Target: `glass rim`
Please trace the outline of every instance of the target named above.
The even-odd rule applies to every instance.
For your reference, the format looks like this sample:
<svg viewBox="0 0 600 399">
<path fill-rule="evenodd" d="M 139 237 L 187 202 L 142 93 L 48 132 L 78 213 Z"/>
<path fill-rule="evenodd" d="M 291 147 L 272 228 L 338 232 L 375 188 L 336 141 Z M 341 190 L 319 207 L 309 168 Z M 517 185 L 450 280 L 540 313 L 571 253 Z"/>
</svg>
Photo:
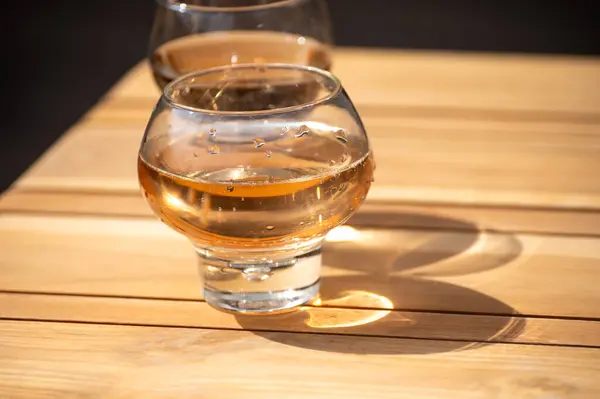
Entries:
<svg viewBox="0 0 600 399">
<path fill-rule="evenodd" d="M 242 12 L 257 11 L 284 6 L 291 6 L 305 2 L 308 0 L 279 0 L 271 3 L 245 6 L 228 6 L 224 7 L 214 6 L 207 6 L 191 4 L 186 3 L 185 0 L 180 1 L 176 0 L 155 0 L 158 4 L 174 11 L 182 12 Z"/>
<path fill-rule="evenodd" d="M 192 72 L 181 76 L 168 83 L 163 89 L 161 98 L 166 100 L 171 107 L 191 112 L 208 115 L 251 116 L 272 115 L 293 112 L 312 107 L 325 103 L 338 95 L 342 89 L 341 81 L 331 72 L 318 68 L 310 66 L 281 63 L 245 63 L 247 64 L 226 65 Z M 194 78 L 209 75 L 213 73 L 226 71 L 234 69 L 260 69 L 258 68 L 276 70 L 296 70 L 311 74 L 316 74 L 328 80 L 333 83 L 335 87 L 327 94 L 314 100 L 296 105 L 264 110 L 252 111 L 229 111 L 213 110 L 186 105 L 174 99 L 171 94 L 176 86 L 181 83 Z"/>
</svg>

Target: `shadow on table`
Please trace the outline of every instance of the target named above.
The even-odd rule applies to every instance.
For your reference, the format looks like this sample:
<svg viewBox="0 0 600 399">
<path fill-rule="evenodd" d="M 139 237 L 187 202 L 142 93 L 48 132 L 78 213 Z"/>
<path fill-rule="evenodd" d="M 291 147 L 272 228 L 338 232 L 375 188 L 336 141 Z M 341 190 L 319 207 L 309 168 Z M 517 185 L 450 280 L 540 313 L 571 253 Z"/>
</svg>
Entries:
<svg viewBox="0 0 600 399">
<path fill-rule="evenodd" d="M 481 228 L 470 222 L 431 214 L 401 213 L 378 213 L 376 214 L 359 214 L 360 218 L 355 217 L 358 223 L 352 226 L 343 226 L 342 230 L 350 228 L 356 231 L 345 233 L 352 239 L 344 239 L 344 234 L 334 235 L 326 244 L 323 251 L 323 265 L 384 277 L 395 272 L 423 277 L 441 277 L 458 276 L 486 271 L 502 266 L 519 256 L 522 250 L 520 242 L 513 234 Z"/>
<path fill-rule="evenodd" d="M 510 342 L 515 340 L 524 329 L 525 322 L 512 307 L 494 298 L 471 289 L 429 278 L 477 273 L 500 267 L 518 257 L 522 249 L 519 241 L 512 234 L 476 229 L 474 225 L 465 222 L 428 215 L 389 214 L 384 216 L 387 228 L 347 227 L 332 235 L 323 252 L 324 275 L 319 298 L 310 306 L 306 306 L 293 313 L 261 317 L 236 316 L 240 325 L 267 339 L 296 347 L 333 352 L 368 354 L 425 354 L 470 349 L 496 342 Z M 395 220 L 400 226 L 408 216 L 413 221 L 419 218 L 425 223 L 461 227 L 440 229 L 396 229 L 389 227 Z M 293 334 L 276 332 L 259 332 L 255 330 L 290 331 L 313 334 Z M 415 338 L 410 340 L 394 340 L 386 337 Z"/>
</svg>

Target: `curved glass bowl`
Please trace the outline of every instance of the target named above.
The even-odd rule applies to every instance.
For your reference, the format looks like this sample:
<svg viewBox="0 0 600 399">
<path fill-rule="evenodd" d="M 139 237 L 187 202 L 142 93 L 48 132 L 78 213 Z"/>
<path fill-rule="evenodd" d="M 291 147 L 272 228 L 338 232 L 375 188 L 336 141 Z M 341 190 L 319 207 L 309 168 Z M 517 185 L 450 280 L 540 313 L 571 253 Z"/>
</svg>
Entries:
<svg viewBox="0 0 600 399">
<path fill-rule="evenodd" d="M 190 0 L 178 2 L 171 0 L 158 0 L 149 46 L 149 57 L 156 83 L 162 88 L 173 79 L 191 72 L 225 65 L 249 63 L 286 63 L 313 66 L 323 69 L 331 69 L 331 31 L 329 14 L 325 0 Z"/>
<path fill-rule="evenodd" d="M 311 67 L 283 64 L 248 64 L 232 67 L 222 67 L 186 75 L 167 85 L 148 124 L 140 149 L 138 163 L 140 185 L 150 206 L 163 222 L 189 239 L 202 259 L 201 266 L 206 300 L 216 307 L 247 312 L 270 312 L 290 308 L 306 302 L 317 294 L 320 266 L 320 249 L 326 234 L 334 227 L 345 222 L 363 202 L 372 183 L 374 162 L 364 127 L 352 103 L 337 78 L 325 71 Z"/>
</svg>

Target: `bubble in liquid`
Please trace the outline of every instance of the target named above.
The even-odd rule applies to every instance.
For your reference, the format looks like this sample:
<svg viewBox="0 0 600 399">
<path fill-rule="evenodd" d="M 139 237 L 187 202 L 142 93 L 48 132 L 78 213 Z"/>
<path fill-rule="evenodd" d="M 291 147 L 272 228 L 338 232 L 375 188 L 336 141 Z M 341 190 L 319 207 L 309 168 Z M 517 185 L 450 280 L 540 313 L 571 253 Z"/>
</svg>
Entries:
<svg viewBox="0 0 600 399">
<path fill-rule="evenodd" d="M 296 138 L 300 138 L 310 133 L 310 129 L 305 125 L 301 125 L 295 135 Z"/>
<path fill-rule="evenodd" d="M 232 211 L 235 212 L 237 211 L 236 207 L 232 207 Z"/>
<path fill-rule="evenodd" d="M 222 211 L 222 207 L 218 207 L 218 211 L 221 212 Z"/>
<path fill-rule="evenodd" d="M 339 141 L 344 144 L 348 143 L 348 140 L 346 132 L 343 130 L 341 129 L 336 132 L 336 139 Z"/>
<path fill-rule="evenodd" d="M 332 159 L 330 161 L 329 159 L 329 164 L 330 166 L 334 166 L 336 163 L 336 161 Z"/>
<path fill-rule="evenodd" d="M 253 281 L 257 282 L 259 281 L 263 281 L 267 279 L 271 276 L 271 269 L 267 267 L 250 267 L 243 270 L 243 273 L 247 280 L 252 282 Z"/>
<path fill-rule="evenodd" d="M 264 140 L 258 137 L 254 139 L 255 148 L 260 148 L 266 144 Z"/>
<path fill-rule="evenodd" d="M 215 137 L 216 135 L 216 130 L 215 128 L 211 128 L 209 131 L 209 135 L 212 137 Z"/>
<path fill-rule="evenodd" d="M 208 153 L 212 155 L 219 154 L 220 152 L 220 148 L 216 145 L 211 145 L 208 149 Z"/>
<path fill-rule="evenodd" d="M 271 225 L 267 226 L 264 228 L 268 231 L 270 231 L 274 230 L 275 227 Z"/>
<path fill-rule="evenodd" d="M 190 94 L 191 89 L 189 88 L 191 87 L 187 86 L 185 87 L 181 90 L 182 94 L 186 95 Z"/>
<path fill-rule="evenodd" d="M 289 134 L 289 127 L 285 126 L 287 127 L 283 127 L 281 130 L 280 136 L 285 136 L 288 132 Z"/>
<path fill-rule="evenodd" d="M 299 226 L 303 226 L 305 223 L 304 222 L 300 222 L 299 225 Z"/>
<path fill-rule="evenodd" d="M 265 150 L 265 154 L 267 158 L 270 158 L 272 154 L 271 151 L 267 150 L 266 152 Z"/>
<path fill-rule="evenodd" d="M 243 197 L 241 197 L 241 201 L 244 202 L 245 200 L 245 198 Z"/>
</svg>

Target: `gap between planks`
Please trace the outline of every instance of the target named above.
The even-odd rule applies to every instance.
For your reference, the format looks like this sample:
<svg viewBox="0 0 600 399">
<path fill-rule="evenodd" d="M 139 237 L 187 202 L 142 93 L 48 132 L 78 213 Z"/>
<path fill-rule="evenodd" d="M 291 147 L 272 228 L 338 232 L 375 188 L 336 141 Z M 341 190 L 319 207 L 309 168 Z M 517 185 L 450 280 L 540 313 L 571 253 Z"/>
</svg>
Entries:
<svg viewBox="0 0 600 399">
<path fill-rule="evenodd" d="M 439 310 L 397 307 L 387 308 L 372 306 L 335 305 L 331 305 L 325 301 L 318 305 L 310 304 L 302 305 L 306 309 L 347 309 L 351 310 L 388 311 L 395 311 L 411 313 L 421 313 L 442 314 L 472 316 L 504 317 L 506 318 L 513 317 L 537 319 L 559 320 L 580 321 L 600 322 L 600 317 L 588 317 L 532 314 L 518 313 L 491 313 L 470 311 L 452 310 Z M 204 299 L 196 298 L 159 297 L 126 295 L 106 294 L 81 293 L 73 292 L 57 292 L 33 290 L 0 290 L 0 295 L 31 295 L 84 298 L 116 299 L 179 302 L 206 303 Z"/>
<path fill-rule="evenodd" d="M 573 210 L 498 206 L 468 206 L 457 204 L 416 204 L 404 202 L 391 203 L 375 201 L 367 201 L 348 224 L 385 228 L 415 228 L 438 229 L 454 231 L 474 230 L 484 228 L 515 233 L 592 237 L 600 236 L 600 211 L 577 209 Z M 79 216 L 92 217 L 156 218 L 139 193 L 80 191 L 67 192 L 46 190 L 32 190 L 15 188 L 0 199 L 0 212 L 7 213 L 75 217 Z M 390 220 L 389 215 L 397 216 Z"/>
<path fill-rule="evenodd" d="M 101 297 L 14 293 L 0 293 L 0 318 L 4 319 L 125 325 L 164 327 L 180 327 L 316 334 L 440 340 L 463 342 L 520 344 L 553 346 L 600 347 L 600 322 L 581 320 L 550 319 L 538 317 L 458 314 L 391 310 L 387 309 L 354 309 L 330 307 L 302 307 L 298 312 L 268 316 L 240 316 L 217 311 L 204 302 L 175 301 L 160 299 L 128 299 Z"/>
</svg>

